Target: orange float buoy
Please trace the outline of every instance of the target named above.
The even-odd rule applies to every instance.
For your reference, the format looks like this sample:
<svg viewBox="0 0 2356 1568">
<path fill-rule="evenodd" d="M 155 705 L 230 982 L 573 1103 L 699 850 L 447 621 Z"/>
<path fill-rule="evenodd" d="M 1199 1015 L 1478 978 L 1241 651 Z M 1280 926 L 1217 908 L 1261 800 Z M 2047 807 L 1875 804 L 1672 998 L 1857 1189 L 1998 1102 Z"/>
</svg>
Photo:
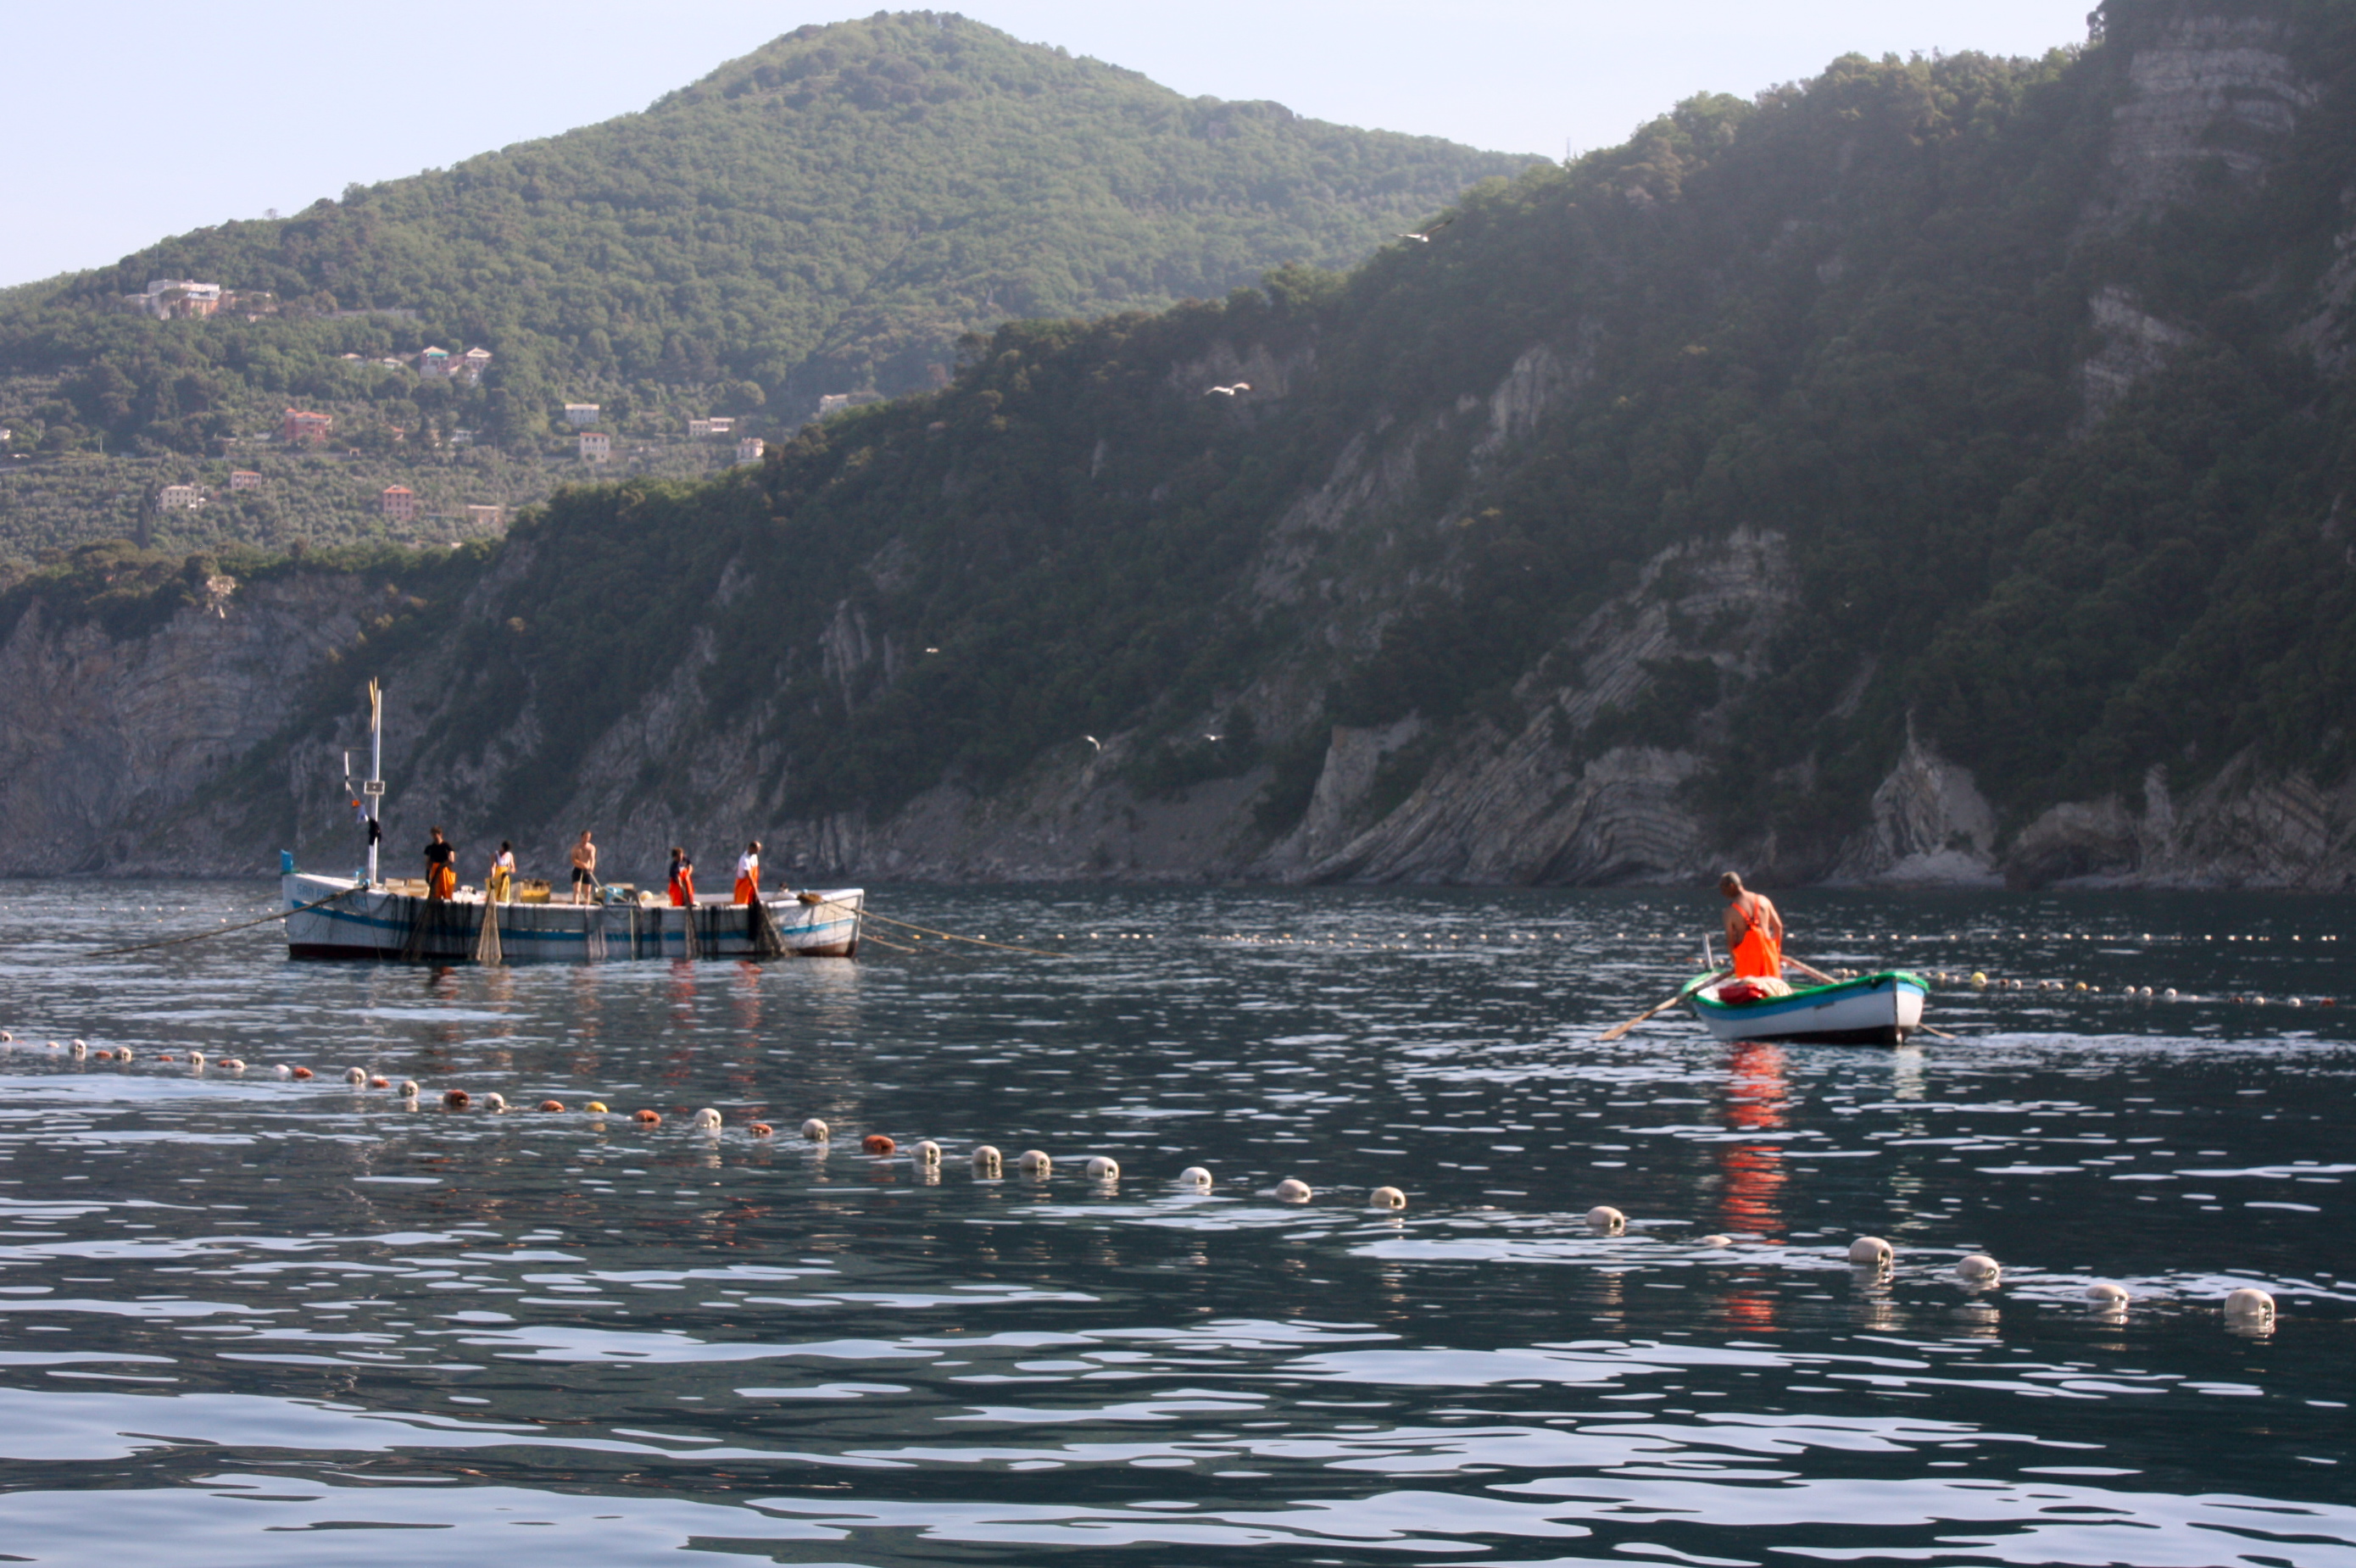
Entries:
<svg viewBox="0 0 2356 1568">
<path fill-rule="evenodd" d="M 452 1089 L 444 1093 L 443 1101 L 446 1108 L 455 1110 L 466 1108 L 470 1103 L 471 1098 L 467 1092 L 461 1089 Z"/>
<path fill-rule="evenodd" d="M 585 1109 L 589 1114 L 597 1115 L 604 1115 L 607 1113 L 608 1108 L 604 1102 L 593 1100 L 586 1104 Z"/>
<path fill-rule="evenodd" d="M 554 1113 L 562 1112 L 566 1108 L 562 1102 L 554 1099 L 548 1099 L 541 1103 L 540 1108 L 542 1112 Z"/>
<path fill-rule="evenodd" d="M 633 1121 L 650 1125 L 659 1125 L 662 1120 L 660 1114 L 650 1109 L 640 1109 L 633 1114 Z"/>
<path fill-rule="evenodd" d="M 383 1076 L 376 1076 L 369 1079 L 369 1087 L 380 1090 L 390 1088 L 390 1080 Z"/>
<path fill-rule="evenodd" d="M 177 1057 L 169 1052 L 159 1056 L 159 1061 L 168 1062 L 177 1061 Z"/>
<path fill-rule="evenodd" d="M 755 1122 L 751 1125 L 749 1131 L 755 1137 L 767 1137 L 773 1135 L 774 1129 L 768 1123 Z"/>
<path fill-rule="evenodd" d="M 298 1080 L 308 1080 L 315 1076 L 314 1072 L 306 1067 L 297 1066 L 292 1070 L 292 1076 Z"/>
<path fill-rule="evenodd" d="M 862 1140 L 862 1148 L 867 1154 L 879 1156 L 892 1154 L 897 1148 L 894 1141 L 889 1136 L 880 1134 L 869 1134 Z"/>
</svg>

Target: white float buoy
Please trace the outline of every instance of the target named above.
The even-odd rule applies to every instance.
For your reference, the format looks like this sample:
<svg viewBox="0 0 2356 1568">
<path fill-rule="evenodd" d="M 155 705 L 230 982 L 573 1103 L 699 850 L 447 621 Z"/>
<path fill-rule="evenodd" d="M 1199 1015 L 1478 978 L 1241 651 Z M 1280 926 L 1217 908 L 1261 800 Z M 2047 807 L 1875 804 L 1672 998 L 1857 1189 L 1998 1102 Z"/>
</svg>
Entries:
<svg viewBox="0 0 2356 1568">
<path fill-rule="evenodd" d="M 805 1121 L 800 1129 L 800 1135 L 805 1140 L 812 1142 L 826 1142 L 830 1140 L 830 1131 L 827 1123 L 822 1119 L 812 1117 Z"/>
<path fill-rule="evenodd" d="M 1037 1178 L 1044 1178 L 1052 1174 L 1053 1163 L 1051 1157 L 1042 1150 L 1028 1149 L 1018 1157 L 1018 1168 L 1023 1174 Z"/>
<path fill-rule="evenodd" d="M 294 1070 L 289 1064 L 280 1063 L 273 1068 L 273 1075 L 282 1078 L 289 1078 L 293 1077 Z"/>
<path fill-rule="evenodd" d="M 920 1166 L 937 1167 L 942 1163 L 942 1149 L 938 1144 L 931 1140 L 923 1140 L 914 1147 L 913 1155 L 915 1162 Z"/>
<path fill-rule="evenodd" d="M 361 1068 L 355 1066 L 347 1069 L 344 1074 L 345 1082 L 356 1085 L 364 1084 L 367 1079 L 367 1072 Z"/>
<path fill-rule="evenodd" d="M 1001 1152 L 993 1146 L 983 1145 L 977 1147 L 970 1157 L 971 1165 L 977 1175 L 995 1177 L 1001 1174 L 1002 1167 Z"/>
<path fill-rule="evenodd" d="M 1213 1175 L 1207 1168 L 1198 1166 L 1190 1166 L 1181 1172 L 1177 1179 L 1180 1184 L 1192 1187 L 1201 1190 L 1208 1190 L 1214 1184 Z"/>
<path fill-rule="evenodd" d="M 1585 1221 L 1591 1230 L 1602 1234 L 1617 1235 L 1624 1232 L 1627 1220 L 1622 1211 L 1609 1205 L 1598 1205 L 1586 1212 Z"/>
<path fill-rule="evenodd" d="M 1973 1253 L 1961 1258 L 1954 1266 L 1955 1277 L 1968 1285 L 1986 1287 L 1994 1286 L 2001 1281 L 2001 1266 L 1993 1258 L 1982 1253 Z"/>
<path fill-rule="evenodd" d="M 496 1092 L 487 1092 L 481 1098 L 481 1107 L 486 1111 L 495 1113 L 503 1113 L 508 1109 L 508 1105 L 502 1094 Z"/>
<path fill-rule="evenodd" d="M 1853 1265 L 1883 1269 L 1890 1267 L 1894 1261 L 1894 1248 L 1886 1240 L 1872 1236 L 1860 1236 L 1852 1241 L 1847 1249 L 1847 1259 Z"/>
<path fill-rule="evenodd" d="M 1275 1195 L 1280 1200 L 1295 1203 L 1305 1203 L 1313 1197 L 1313 1190 L 1305 1183 L 1296 1179 L 1287 1178 L 1280 1181 L 1275 1189 Z"/>
<path fill-rule="evenodd" d="M 1380 1209 L 1399 1210 L 1405 1208 L 1407 1200 L 1405 1194 L 1398 1187 L 1381 1186 L 1373 1189 L 1369 1196 L 1370 1206 Z"/>
<path fill-rule="evenodd" d="M 208 1061 L 205 1053 L 199 1051 L 191 1051 L 187 1057 L 188 1063 L 192 1069 L 203 1069 Z"/>
<path fill-rule="evenodd" d="M 2227 1321 L 2242 1326 L 2272 1325 L 2276 1316 L 2276 1301 L 2268 1292 L 2254 1287 L 2241 1287 L 2231 1292 L 2224 1300 L 2223 1311 Z"/>
<path fill-rule="evenodd" d="M 88 1047 L 86 1041 L 77 1039 L 70 1042 L 70 1054 L 78 1059 L 86 1057 L 88 1053 Z"/>
<path fill-rule="evenodd" d="M 1088 1157 L 1085 1166 L 1085 1173 L 1090 1179 L 1103 1181 L 1117 1180 L 1120 1174 L 1120 1168 L 1117 1160 L 1108 1157 Z"/>
<path fill-rule="evenodd" d="M 421 1092 L 419 1084 L 414 1081 L 403 1081 L 397 1092 L 402 1098 L 412 1100 L 416 1099 Z"/>
<path fill-rule="evenodd" d="M 247 1064 L 241 1059 L 232 1057 L 223 1059 L 216 1064 L 224 1070 L 236 1072 L 243 1072 Z"/>
<path fill-rule="evenodd" d="M 1733 1237 L 1721 1233 L 1712 1233 L 1698 1237 L 1697 1244 L 1715 1248 L 1728 1247 L 1733 1244 Z"/>
<path fill-rule="evenodd" d="M 2175 987 L 2169 987 L 2164 991 L 2163 996 L 2165 999 L 2174 1000 L 2178 998 L 2179 993 Z"/>
<path fill-rule="evenodd" d="M 715 1108 L 706 1107 L 698 1110 L 691 1119 L 691 1125 L 695 1129 L 709 1132 L 716 1132 L 722 1129 L 723 1118 Z"/>
<path fill-rule="evenodd" d="M 2131 1298 L 2129 1293 L 2123 1287 L 2114 1283 L 2098 1282 L 2088 1285 L 2083 1294 L 2084 1298 L 2094 1310 L 2106 1312 L 2124 1311 Z"/>
</svg>

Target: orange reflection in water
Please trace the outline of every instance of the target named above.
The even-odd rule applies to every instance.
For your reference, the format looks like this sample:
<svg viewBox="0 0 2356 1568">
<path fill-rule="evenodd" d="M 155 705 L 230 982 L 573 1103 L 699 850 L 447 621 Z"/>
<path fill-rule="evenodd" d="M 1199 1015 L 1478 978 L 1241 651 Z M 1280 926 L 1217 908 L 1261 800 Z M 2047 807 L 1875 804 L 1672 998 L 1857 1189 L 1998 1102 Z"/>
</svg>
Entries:
<svg viewBox="0 0 2356 1568">
<path fill-rule="evenodd" d="M 1721 1215 L 1727 1230 L 1772 1242 L 1781 1240 L 1786 1226 L 1781 1210 L 1782 1190 L 1788 1178 L 1782 1168 L 1780 1144 L 1733 1141 L 1721 1147 Z M 1730 1062 L 1727 1122 L 1736 1131 L 1766 1132 L 1783 1127 L 1787 1096 L 1783 1052 L 1774 1044 L 1739 1041 L 1733 1048 Z M 1769 1328 L 1773 1322 L 1775 1297 L 1772 1292 L 1737 1289 L 1729 1293 L 1722 1302 L 1731 1320 L 1747 1328 Z"/>
</svg>

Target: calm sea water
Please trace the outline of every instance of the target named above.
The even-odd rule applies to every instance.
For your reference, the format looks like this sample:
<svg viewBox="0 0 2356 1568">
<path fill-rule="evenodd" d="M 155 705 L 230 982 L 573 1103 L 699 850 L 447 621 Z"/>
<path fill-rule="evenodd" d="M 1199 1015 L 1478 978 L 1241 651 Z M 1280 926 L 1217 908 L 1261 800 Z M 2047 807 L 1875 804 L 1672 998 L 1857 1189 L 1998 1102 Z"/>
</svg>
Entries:
<svg viewBox="0 0 2356 1568">
<path fill-rule="evenodd" d="M 1040 957 L 894 935 L 857 961 L 447 972 L 285 962 L 273 927 L 127 957 L 91 957 L 103 942 L 212 926 L 269 908 L 264 885 L 11 883 L 1 968 L 0 1373 L 0 1561 L 153 1565 L 640 1563 L 691 1549 L 794 1563 L 1665 1563 L 2356 1564 L 2356 1288 L 2348 1194 L 2356 1168 L 2356 901 L 2189 896 L 1789 896 L 1794 951 L 1821 965 L 1884 965 L 2101 987 L 2083 993 L 1940 987 L 1930 1019 L 1964 1038 L 1902 1050 L 1717 1046 L 1678 1014 L 1600 1046 L 1598 1030 L 1672 990 L 1718 905 L 1707 893 L 882 890 L 873 907 L 905 921 L 1055 951 Z M 2233 1332 L 2218 1304 L 2242 1284 L 2278 1297 L 2271 1335 Z M 937 1174 L 860 1151 L 866 1132 L 947 1146 Z M 340 1081 L 352 1065 L 426 1087 L 420 1109 Z M 444 1087 L 577 1109 L 443 1112 Z M 1886 1282 L 1843 1261 L 1859 1232 L 1899 1248 Z M 1998 1289 L 1966 1292 L 1953 1264 L 1979 1250 L 2006 1265 Z M 159 1061 L 193 1048 L 249 1061 L 242 1076 Z M 137 1053 L 127 1066 L 43 1048 L 74 1037 Z M 976 1180 L 965 1155 L 982 1141 L 1006 1151 L 1006 1179 Z M 2089 1315 L 2093 1281 L 2133 1292 L 2123 1319 Z M 1595 1235 L 1581 1216 L 1599 1202 L 1626 1211 L 1626 1236 Z M 1012 1169 L 1033 1147 L 1057 1161 L 1045 1181 Z M 1409 1195 L 1396 1215 L 1365 1206 L 1379 1183 Z M 1216 1174 L 1207 1195 L 1173 1185 L 1192 1163 Z M 1093 1154 L 1120 1161 L 1117 1183 L 1081 1174 Z M 1272 1197 L 1287 1176 L 1316 1189 L 1306 1205 Z"/>
</svg>

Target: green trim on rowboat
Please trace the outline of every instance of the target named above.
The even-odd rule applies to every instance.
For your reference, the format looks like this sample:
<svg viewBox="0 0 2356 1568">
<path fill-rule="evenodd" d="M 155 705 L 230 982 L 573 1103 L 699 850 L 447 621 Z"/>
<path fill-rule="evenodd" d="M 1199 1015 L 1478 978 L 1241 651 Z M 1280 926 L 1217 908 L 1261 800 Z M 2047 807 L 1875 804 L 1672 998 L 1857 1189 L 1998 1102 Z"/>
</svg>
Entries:
<svg viewBox="0 0 2356 1568">
<path fill-rule="evenodd" d="M 1852 979 L 1794 988 L 1788 996 L 1772 998 L 1775 1000 L 1788 1000 L 1843 988 L 1863 987 L 1882 979 L 1909 982 L 1927 992 L 1931 988 L 1929 983 L 1914 971 L 1884 970 L 1869 973 Z M 1723 970 L 1695 976 L 1679 992 L 1679 1000 L 1730 1008 L 1739 1008 L 1742 1004 L 1727 1004 L 1695 995 L 1700 988 L 1727 976 Z"/>
</svg>

